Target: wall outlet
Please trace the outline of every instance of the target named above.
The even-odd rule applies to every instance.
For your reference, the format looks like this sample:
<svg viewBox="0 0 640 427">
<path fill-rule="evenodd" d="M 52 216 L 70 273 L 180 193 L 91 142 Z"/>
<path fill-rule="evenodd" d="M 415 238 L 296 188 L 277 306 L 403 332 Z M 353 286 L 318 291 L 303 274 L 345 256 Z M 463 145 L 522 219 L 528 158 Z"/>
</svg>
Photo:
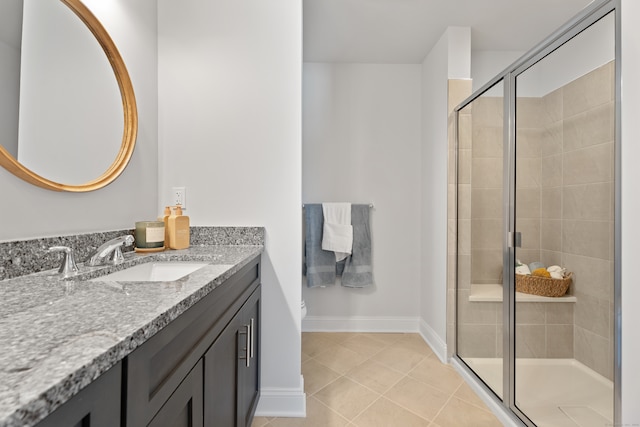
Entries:
<svg viewBox="0 0 640 427">
<path fill-rule="evenodd" d="M 173 187 L 172 190 L 172 205 L 179 206 L 184 210 L 187 208 L 186 203 L 186 187 Z"/>
</svg>

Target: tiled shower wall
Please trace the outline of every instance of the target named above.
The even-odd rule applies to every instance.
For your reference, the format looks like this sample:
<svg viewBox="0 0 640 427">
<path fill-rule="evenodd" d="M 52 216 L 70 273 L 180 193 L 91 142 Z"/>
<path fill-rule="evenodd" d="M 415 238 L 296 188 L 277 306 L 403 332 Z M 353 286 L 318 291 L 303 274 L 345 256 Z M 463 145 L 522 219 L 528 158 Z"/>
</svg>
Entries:
<svg viewBox="0 0 640 427">
<path fill-rule="evenodd" d="M 482 96 L 460 112 L 460 146 L 458 214 L 459 222 L 459 285 L 458 289 L 459 353 L 467 357 L 501 357 L 503 353 L 503 304 L 499 302 L 469 302 L 470 283 L 478 285 L 502 283 L 503 187 L 503 99 L 499 97 Z M 517 177 L 518 227 L 523 235 L 522 247 L 518 251 L 518 256 L 529 262 L 540 259 L 540 189 L 541 173 L 539 108 L 540 98 L 521 99 L 518 110 L 522 115 L 519 119 L 518 147 L 517 154 L 519 173 Z M 573 303 L 519 303 L 516 315 L 517 329 L 516 354 L 522 358 L 573 358 Z"/>
<path fill-rule="evenodd" d="M 578 303 L 519 304 L 517 315 L 518 357 L 573 357 L 611 380 L 613 368 L 613 90 L 614 67 L 612 62 L 540 98 L 519 98 L 517 104 L 517 226 L 522 235 L 522 248 L 518 248 L 518 256 L 523 262 L 542 261 L 545 265 L 560 264 L 575 274 L 570 293 L 576 295 Z M 460 338 L 458 351 L 470 357 L 501 357 L 501 303 L 468 303 L 469 284 L 500 283 L 502 266 L 502 98 L 480 97 L 460 113 L 458 205 L 450 203 L 450 258 L 455 247 L 455 211 L 459 220 L 458 253 Z M 450 180 L 450 199 L 454 198 L 452 185 Z M 450 155 L 454 148 L 450 140 Z"/>
<path fill-rule="evenodd" d="M 547 265 L 558 264 L 565 267 L 574 274 L 574 282 L 570 292 L 578 298 L 575 306 L 573 336 L 575 358 L 609 379 L 613 379 L 613 310 L 614 184 L 614 131 L 615 65 L 611 62 L 542 97 L 541 106 L 544 110 L 542 127 L 541 150 L 542 169 L 541 226 L 540 244 L 542 261 Z"/>
<path fill-rule="evenodd" d="M 471 140 L 467 143 L 471 159 L 471 164 L 462 166 L 460 170 L 465 171 L 470 165 L 470 206 L 462 202 L 465 193 L 460 194 L 461 206 L 468 206 L 471 224 L 470 244 L 471 248 L 471 284 L 492 284 L 501 283 L 503 251 L 502 247 L 503 223 L 503 124 L 503 97 L 488 97 L 483 95 L 473 102 L 471 114 Z"/>
<path fill-rule="evenodd" d="M 548 150 L 561 146 L 562 140 L 558 137 L 557 128 L 549 125 L 555 122 L 558 112 L 554 101 L 555 97 L 551 95 L 551 99 L 544 97 L 517 97 L 516 109 L 516 227 L 522 236 L 521 247 L 516 249 L 516 256 L 523 264 L 542 260 L 542 251 L 543 241 L 555 242 L 561 238 L 560 234 L 547 234 L 544 226 L 548 220 L 548 213 L 542 205 L 542 198 L 545 182 L 558 173 L 553 164 L 549 167 L 542 158 Z M 518 303 L 516 309 L 516 358 L 574 358 L 574 303 Z"/>
<path fill-rule="evenodd" d="M 503 108 L 502 98 L 482 96 L 463 109 L 460 114 L 458 189 L 459 262 L 458 303 L 458 353 L 465 357 L 498 357 L 502 355 L 502 302 L 469 302 L 471 284 L 495 284 L 501 282 L 502 260 L 503 158 L 502 154 Z"/>
</svg>

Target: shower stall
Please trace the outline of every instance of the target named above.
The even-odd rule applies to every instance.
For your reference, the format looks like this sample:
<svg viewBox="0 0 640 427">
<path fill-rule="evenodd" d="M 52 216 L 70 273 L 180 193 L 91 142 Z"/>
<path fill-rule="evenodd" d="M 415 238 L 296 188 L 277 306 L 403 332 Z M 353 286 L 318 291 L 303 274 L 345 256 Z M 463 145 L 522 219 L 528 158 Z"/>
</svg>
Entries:
<svg viewBox="0 0 640 427">
<path fill-rule="evenodd" d="M 455 361 L 499 403 L 526 426 L 571 427 L 608 426 L 619 420 L 619 304 L 619 162 L 617 145 L 619 92 L 617 12 L 615 0 L 594 4 L 484 86 L 456 108 L 456 200 Z M 517 276 L 516 266 L 536 268 L 558 266 L 572 279 L 557 279 L 552 286 L 570 283 L 565 296 L 549 296 L 540 288 L 518 289 L 534 276 Z"/>
</svg>

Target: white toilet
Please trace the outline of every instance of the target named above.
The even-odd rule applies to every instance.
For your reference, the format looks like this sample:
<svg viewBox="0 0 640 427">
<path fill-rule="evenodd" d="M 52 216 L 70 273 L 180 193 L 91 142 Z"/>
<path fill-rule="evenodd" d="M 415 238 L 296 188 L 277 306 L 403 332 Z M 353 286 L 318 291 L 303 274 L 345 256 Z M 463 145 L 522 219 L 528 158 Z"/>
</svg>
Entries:
<svg viewBox="0 0 640 427">
<path fill-rule="evenodd" d="M 307 308 L 304 300 L 302 300 L 301 303 L 301 320 L 305 318 L 307 314 Z"/>
</svg>

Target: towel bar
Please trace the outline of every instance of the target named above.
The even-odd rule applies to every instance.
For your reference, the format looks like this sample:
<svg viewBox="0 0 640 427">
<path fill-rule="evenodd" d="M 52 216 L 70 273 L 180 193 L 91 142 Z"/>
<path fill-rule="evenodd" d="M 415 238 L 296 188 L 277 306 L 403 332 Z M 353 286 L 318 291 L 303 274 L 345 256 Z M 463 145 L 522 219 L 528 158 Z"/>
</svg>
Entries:
<svg viewBox="0 0 640 427">
<path fill-rule="evenodd" d="M 371 203 L 367 206 L 369 206 L 369 208 L 374 208 L 374 204 Z M 305 204 L 302 204 L 302 208 L 306 207 L 305 206 Z"/>
</svg>

